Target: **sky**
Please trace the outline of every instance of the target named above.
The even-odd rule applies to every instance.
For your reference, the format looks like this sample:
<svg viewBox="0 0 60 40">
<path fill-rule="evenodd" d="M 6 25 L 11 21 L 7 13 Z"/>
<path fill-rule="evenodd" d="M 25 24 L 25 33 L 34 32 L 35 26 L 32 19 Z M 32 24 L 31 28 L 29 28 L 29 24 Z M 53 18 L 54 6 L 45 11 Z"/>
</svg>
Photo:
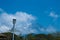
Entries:
<svg viewBox="0 0 60 40">
<path fill-rule="evenodd" d="M 0 33 L 4 32 L 8 32 L 6 31 L 11 30 L 12 26 L 13 26 L 12 21 L 13 18 L 16 18 L 16 28 L 15 26 L 16 30 L 18 30 L 21 32 L 16 32 L 16 34 L 20 34 L 19 33 L 23 34 L 36 33 L 51 33 L 60 31 L 60 0 L 0 0 Z"/>
</svg>

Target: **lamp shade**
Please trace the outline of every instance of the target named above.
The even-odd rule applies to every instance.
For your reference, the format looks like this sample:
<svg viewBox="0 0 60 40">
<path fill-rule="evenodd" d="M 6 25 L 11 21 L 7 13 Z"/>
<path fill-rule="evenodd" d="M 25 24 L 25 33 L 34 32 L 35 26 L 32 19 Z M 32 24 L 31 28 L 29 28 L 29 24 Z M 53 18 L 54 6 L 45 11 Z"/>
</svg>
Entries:
<svg viewBox="0 0 60 40">
<path fill-rule="evenodd" d="M 13 19 L 13 24 L 17 23 L 16 22 L 16 19 Z"/>
</svg>

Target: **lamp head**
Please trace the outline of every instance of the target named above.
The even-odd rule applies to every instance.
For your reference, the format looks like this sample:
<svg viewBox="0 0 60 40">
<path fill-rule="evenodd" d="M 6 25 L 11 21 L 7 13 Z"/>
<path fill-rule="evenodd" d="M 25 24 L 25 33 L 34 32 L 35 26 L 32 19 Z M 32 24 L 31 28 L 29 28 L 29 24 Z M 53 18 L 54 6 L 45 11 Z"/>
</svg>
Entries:
<svg viewBox="0 0 60 40">
<path fill-rule="evenodd" d="M 17 23 L 16 22 L 16 19 L 13 19 L 13 24 Z"/>
</svg>

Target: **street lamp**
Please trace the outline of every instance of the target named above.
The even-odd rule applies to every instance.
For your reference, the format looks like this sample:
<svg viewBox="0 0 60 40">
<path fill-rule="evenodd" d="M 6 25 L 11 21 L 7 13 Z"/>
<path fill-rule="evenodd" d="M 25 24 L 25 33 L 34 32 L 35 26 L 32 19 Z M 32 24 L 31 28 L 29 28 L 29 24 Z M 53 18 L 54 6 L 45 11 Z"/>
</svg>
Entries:
<svg viewBox="0 0 60 40">
<path fill-rule="evenodd" d="M 13 19 L 13 27 L 12 32 L 13 30 L 13 36 L 12 40 L 14 40 L 14 33 L 15 27 L 16 19 Z"/>
</svg>

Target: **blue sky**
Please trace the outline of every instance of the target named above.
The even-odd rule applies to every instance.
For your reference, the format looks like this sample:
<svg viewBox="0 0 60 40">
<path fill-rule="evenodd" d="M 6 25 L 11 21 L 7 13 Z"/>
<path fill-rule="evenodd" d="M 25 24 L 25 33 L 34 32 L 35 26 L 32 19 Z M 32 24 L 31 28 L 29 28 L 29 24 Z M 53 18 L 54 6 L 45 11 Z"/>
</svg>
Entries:
<svg viewBox="0 0 60 40">
<path fill-rule="evenodd" d="M 42 25 L 44 27 L 42 28 L 46 28 L 48 31 L 48 27 L 49 29 L 51 25 L 51 30 L 55 30 L 53 31 L 57 30 L 55 31 L 60 31 L 59 28 L 60 30 L 60 0 L 0 0 L 0 9 L 4 10 L 8 15 L 12 14 L 10 15 L 16 15 L 16 12 L 22 12 L 24 15 L 24 12 L 28 14 L 29 16 L 30 14 L 35 17 L 36 17 L 36 21 L 34 21 Z M 4 14 L 2 13 L 0 13 L 0 14 Z M 43 29 L 41 29 L 43 30 L 45 29 Z M 33 19 L 32 18 L 32 20 L 33 20 Z M 29 20 L 29 22 L 30 22 L 30 21 Z M 2 23 L 2 22 L 1 21 L 1 23 Z M 5 24 L 4 23 L 4 25 L 5 25 Z M 36 28 L 35 27 L 35 29 L 36 29 Z M 37 27 L 37 29 L 38 29 L 38 28 Z M 46 31 L 44 31 L 44 32 L 45 32 Z"/>
</svg>

